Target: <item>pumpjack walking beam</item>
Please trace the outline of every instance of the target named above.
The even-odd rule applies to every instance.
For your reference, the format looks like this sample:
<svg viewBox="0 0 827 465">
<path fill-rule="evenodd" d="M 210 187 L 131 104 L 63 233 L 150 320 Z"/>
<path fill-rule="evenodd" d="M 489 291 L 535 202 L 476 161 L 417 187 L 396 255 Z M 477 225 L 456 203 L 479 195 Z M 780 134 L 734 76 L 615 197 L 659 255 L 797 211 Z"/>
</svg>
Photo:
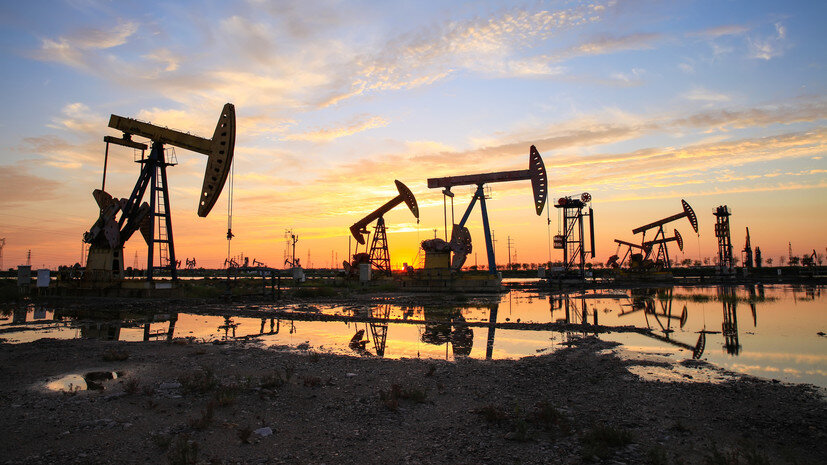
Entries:
<svg viewBox="0 0 827 465">
<path fill-rule="evenodd" d="M 453 226 L 452 238 L 466 235 L 459 232 L 465 229 L 465 225 L 477 201 L 479 201 L 481 211 L 490 273 L 496 274 L 496 264 L 485 198 L 484 184 L 490 183 L 531 180 L 534 197 L 534 203 L 537 215 L 541 215 L 544 207 L 547 195 L 547 178 L 546 171 L 542 158 L 536 148 L 532 144 L 529 155 L 529 168 L 525 170 L 519 170 L 436 178 L 428 178 L 428 188 L 444 188 L 443 193 L 450 193 L 450 189 L 455 186 L 466 185 L 476 185 L 477 187 L 471 201 L 464 214 L 459 224 Z"/>
</svg>

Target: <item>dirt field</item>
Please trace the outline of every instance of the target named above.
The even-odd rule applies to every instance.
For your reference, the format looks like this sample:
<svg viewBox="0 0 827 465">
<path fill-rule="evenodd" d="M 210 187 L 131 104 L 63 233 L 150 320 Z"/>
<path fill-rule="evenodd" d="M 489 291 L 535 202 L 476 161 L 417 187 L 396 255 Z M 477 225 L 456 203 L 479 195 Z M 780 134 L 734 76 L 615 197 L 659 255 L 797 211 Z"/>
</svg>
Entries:
<svg viewBox="0 0 827 465">
<path fill-rule="evenodd" d="M 196 344 L 185 341 L 128 343 L 93 340 L 43 340 L 28 344 L 0 344 L 0 463 L 382 463 L 711 463 L 716 464 L 827 463 L 827 410 L 822 393 L 812 386 L 791 385 L 744 377 L 721 384 L 694 382 L 667 383 L 643 381 L 628 371 L 629 362 L 617 357 L 612 343 L 589 339 L 552 354 L 516 360 L 484 361 L 391 360 L 336 356 L 277 348 L 262 348 L 252 341 L 227 344 Z M 45 391 L 44 383 L 66 374 L 99 372 L 120 372 L 117 379 L 96 381 L 103 388 L 70 393 Z M 702 362 L 682 365 L 690 371 L 711 368 Z"/>
</svg>

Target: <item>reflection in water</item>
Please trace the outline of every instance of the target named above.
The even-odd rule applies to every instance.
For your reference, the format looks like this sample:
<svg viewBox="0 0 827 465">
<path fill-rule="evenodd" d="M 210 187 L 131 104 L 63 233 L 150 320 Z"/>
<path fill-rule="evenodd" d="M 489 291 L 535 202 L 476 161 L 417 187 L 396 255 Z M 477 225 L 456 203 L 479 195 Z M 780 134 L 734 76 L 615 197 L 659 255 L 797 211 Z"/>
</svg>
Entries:
<svg viewBox="0 0 827 465">
<path fill-rule="evenodd" d="M 467 324 L 460 308 L 431 308 L 425 307 L 424 311 L 425 319 L 424 329 L 421 338 L 422 342 L 435 345 L 446 344 L 446 359 L 448 355 L 448 346 L 451 346 L 454 357 L 460 356 L 464 357 L 470 355 L 473 345 L 473 332 Z"/>
<path fill-rule="evenodd" d="M 373 356 L 374 354 L 367 350 L 367 345 L 371 339 L 364 337 L 368 331 L 373 341 L 373 346 L 376 356 L 380 357 L 384 357 L 387 340 L 388 329 L 388 325 L 391 309 L 391 305 L 386 304 L 371 308 L 369 311 L 370 321 L 366 323 L 364 329 L 357 328 L 356 332 L 352 337 L 348 345 L 349 348 L 358 354 L 364 356 Z"/>
<path fill-rule="evenodd" d="M 684 305 L 680 315 L 673 315 L 672 311 L 674 298 L 673 287 L 668 288 L 650 289 L 630 289 L 631 301 L 630 305 L 632 310 L 620 313 L 620 316 L 626 316 L 642 310 L 647 328 L 654 331 L 645 335 L 654 339 L 691 351 L 693 359 L 698 359 L 703 355 L 706 344 L 706 336 L 709 332 L 704 329 L 700 331 L 697 341 L 694 346 L 673 338 L 674 330 L 672 326 L 673 321 L 677 321 L 680 329 L 684 328 L 688 320 L 688 307 Z M 657 323 L 657 327 L 653 327 L 652 321 Z M 657 310 L 656 306 L 660 306 L 660 311 Z M 655 332 L 659 330 L 662 335 Z"/>
<path fill-rule="evenodd" d="M 724 337 L 724 346 L 728 354 L 733 355 L 739 355 L 741 347 L 739 341 L 737 315 L 737 298 L 734 287 L 728 286 L 718 286 L 718 296 L 723 308 L 723 312 L 722 333 Z"/>
<path fill-rule="evenodd" d="M 8 306 L 0 317 L 0 336 L 11 342 L 25 342 L 44 337 L 71 338 L 75 337 L 127 340 L 170 340 L 177 336 L 208 340 L 259 337 L 263 344 L 295 345 L 304 343 L 332 351 L 382 357 L 470 357 L 487 358 L 518 357 L 556 349 L 559 340 L 565 345 L 581 338 L 595 336 L 653 350 L 662 350 L 666 345 L 688 351 L 685 357 L 706 358 L 723 366 L 764 376 L 802 379 L 827 386 L 822 339 L 815 335 L 823 328 L 824 299 L 820 287 L 755 285 L 749 286 L 646 288 L 553 294 L 541 291 L 514 290 L 503 296 L 462 296 L 448 302 L 423 294 L 422 305 L 379 304 L 362 306 L 320 305 L 310 308 L 306 305 L 246 308 L 238 305 L 239 315 L 233 314 L 233 305 L 215 309 L 221 314 L 174 312 L 171 305 L 153 316 L 137 310 L 112 311 L 108 309 L 53 309 L 38 305 Z M 762 313 L 762 332 L 738 327 L 751 320 L 756 329 L 759 307 Z M 723 350 L 706 351 L 708 343 L 719 344 Z M 301 339 L 292 336 L 300 329 Z M 281 320 L 288 326 L 281 332 Z M 744 314 L 748 304 L 751 317 Z M 474 328 L 487 329 L 474 334 Z M 657 344 L 646 344 L 645 337 Z M 789 318 L 794 309 L 796 318 Z"/>
</svg>

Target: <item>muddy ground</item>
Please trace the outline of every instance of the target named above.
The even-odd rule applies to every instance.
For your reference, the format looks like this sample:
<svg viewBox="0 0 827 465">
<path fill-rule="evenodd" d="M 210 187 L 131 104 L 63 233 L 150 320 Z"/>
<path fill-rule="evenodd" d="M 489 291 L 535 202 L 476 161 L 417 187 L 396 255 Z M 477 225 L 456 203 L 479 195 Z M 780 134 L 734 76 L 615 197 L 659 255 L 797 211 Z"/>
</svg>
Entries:
<svg viewBox="0 0 827 465">
<path fill-rule="evenodd" d="M 262 347 L 251 341 L 222 344 L 201 344 L 188 341 L 136 343 L 93 340 L 43 340 L 27 344 L 0 344 L 0 462 L 15 464 L 58 463 L 260 463 L 390 464 L 403 463 L 719 463 L 726 464 L 793 463 L 827 464 L 827 409 L 822 392 L 811 386 L 786 384 L 740 376 L 723 384 L 646 382 L 627 371 L 631 363 L 617 356 L 614 344 L 589 338 L 551 354 L 517 360 L 479 361 L 391 360 L 328 355 L 314 352 Z M 45 391 L 44 383 L 63 374 L 120 371 L 118 379 L 97 381 L 104 388 L 73 393 Z M 691 371 L 711 368 L 704 362 L 683 363 Z"/>
</svg>

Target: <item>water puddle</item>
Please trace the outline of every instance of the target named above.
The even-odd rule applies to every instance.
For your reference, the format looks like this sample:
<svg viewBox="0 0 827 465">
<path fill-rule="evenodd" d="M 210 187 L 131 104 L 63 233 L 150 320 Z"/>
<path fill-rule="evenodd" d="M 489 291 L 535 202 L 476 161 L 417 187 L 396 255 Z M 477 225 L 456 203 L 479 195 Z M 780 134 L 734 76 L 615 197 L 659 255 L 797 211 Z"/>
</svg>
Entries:
<svg viewBox="0 0 827 465">
<path fill-rule="evenodd" d="M 83 375 L 79 374 L 69 374 L 45 383 L 45 388 L 50 391 L 72 393 L 80 391 L 93 390 L 103 390 L 107 381 L 113 380 L 123 376 L 123 372 L 109 371 L 93 371 Z"/>
<path fill-rule="evenodd" d="M 149 316 L 135 309 L 99 309 L 85 313 L 63 308 L 26 307 L 4 310 L 0 316 L 0 335 L 10 343 L 26 343 L 43 338 L 64 339 L 87 338 L 126 341 L 167 341 L 183 338 L 206 342 L 247 340 L 268 346 L 374 357 L 513 359 L 554 352 L 585 336 L 621 343 L 630 352 L 667 354 L 672 366 L 684 360 L 701 360 L 727 371 L 786 381 L 827 386 L 827 338 L 818 334 L 827 331 L 827 297 L 823 286 L 757 285 L 642 288 L 628 288 L 554 294 L 541 289 L 520 288 L 501 295 L 420 295 L 356 304 L 231 305 L 221 304 L 191 310 L 183 304 Z M 676 366 L 668 372 L 641 362 L 643 369 L 631 368 L 636 376 L 681 380 L 715 380 L 719 375 L 705 374 L 697 367 Z"/>
<path fill-rule="evenodd" d="M 644 381 L 653 382 L 676 383 L 709 383 L 718 384 L 737 379 L 737 375 L 706 362 L 694 359 L 682 359 L 678 353 L 634 351 L 619 345 L 619 347 L 602 351 L 601 354 L 608 355 L 613 355 L 629 363 L 627 367 L 629 373 Z"/>
</svg>

